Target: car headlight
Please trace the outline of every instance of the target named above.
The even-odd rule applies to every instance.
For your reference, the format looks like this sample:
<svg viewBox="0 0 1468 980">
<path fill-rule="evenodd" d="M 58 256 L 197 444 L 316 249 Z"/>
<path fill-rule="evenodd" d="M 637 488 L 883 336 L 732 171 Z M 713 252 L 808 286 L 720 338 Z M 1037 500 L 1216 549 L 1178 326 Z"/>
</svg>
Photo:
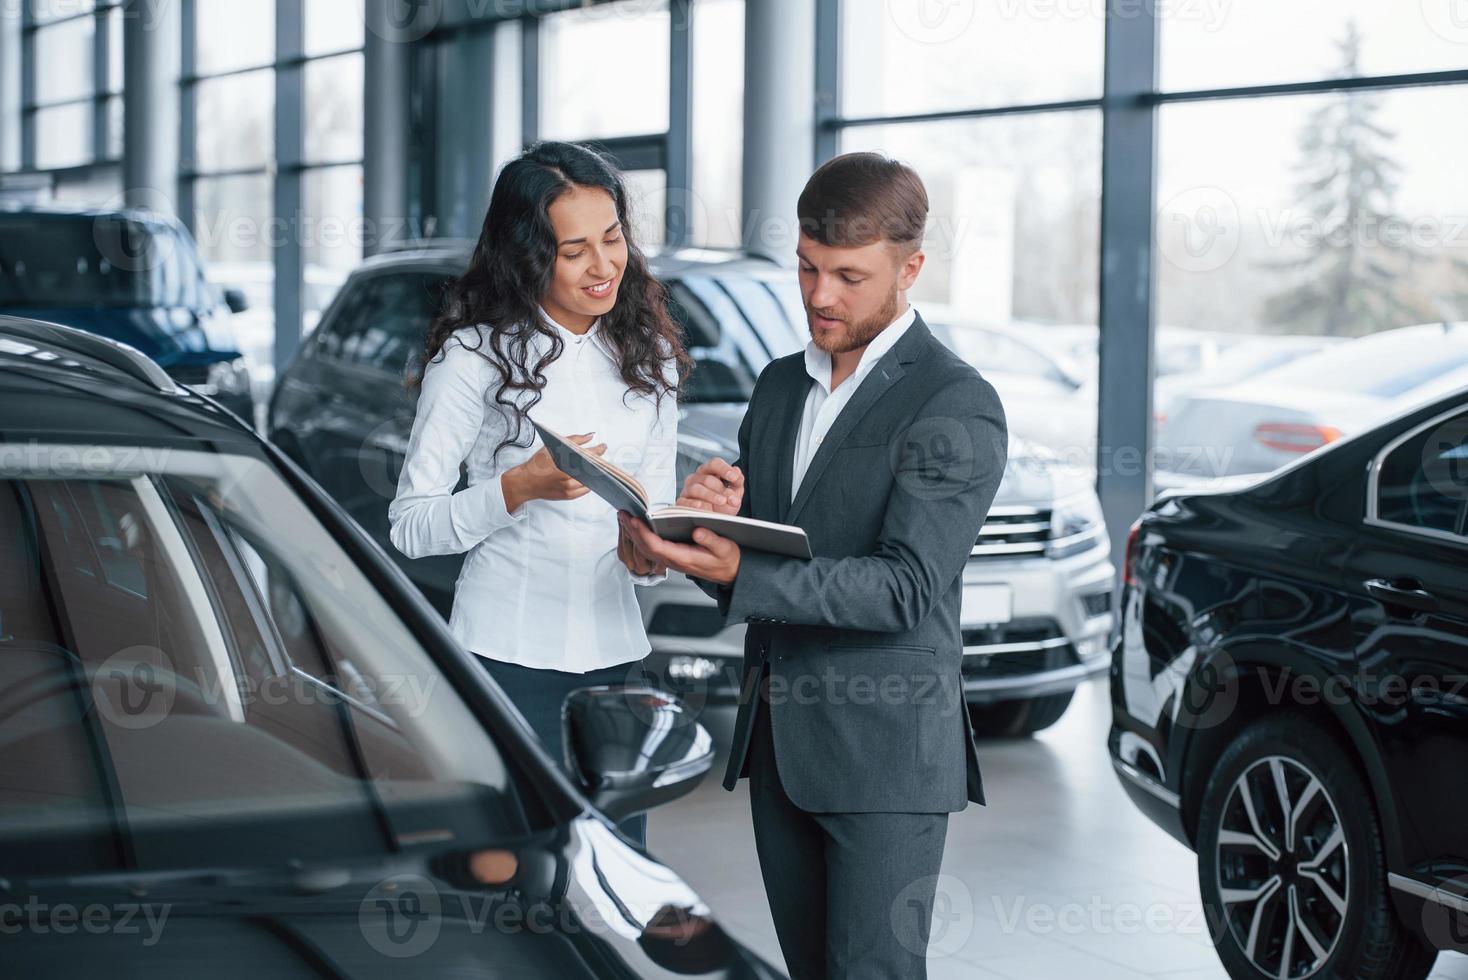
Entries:
<svg viewBox="0 0 1468 980">
<path fill-rule="evenodd" d="M 249 390 L 249 375 L 243 356 L 229 360 L 216 362 L 209 366 L 202 393 L 215 396 L 243 394 Z"/>
<path fill-rule="evenodd" d="M 1050 558 L 1064 558 L 1093 548 L 1105 535 L 1105 524 L 1099 500 L 1093 491 L 1085 491 L 1057 501 L 1052 508 L 1049 549 Z"/>
</svg>

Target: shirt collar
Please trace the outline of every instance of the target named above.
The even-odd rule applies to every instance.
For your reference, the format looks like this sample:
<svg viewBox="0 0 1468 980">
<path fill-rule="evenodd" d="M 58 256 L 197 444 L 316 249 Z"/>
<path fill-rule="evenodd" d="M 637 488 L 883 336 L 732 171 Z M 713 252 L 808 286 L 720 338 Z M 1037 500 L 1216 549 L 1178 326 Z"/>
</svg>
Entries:
<svg viewBox="0 0 1468 980">
<path fill-rule="evenodd" d="M 582 337 L 589 338 L 596 335 L 602 319 L 599 315 L 593 322 L 584 335 L 579 335 L 562 324 L 551 316 L 541 304 L 537 303 L 537 309 L 544 320 L 567 335 L 563 338 L 569 342 L 579 341 Z"/>
<path fill-rule="evenodd" d="M 892 349 L 915 321 L 917 312 L 910 303 L 906 310 L 871 340 L 863 352 L 855 372 L 845 383 L 860 379 L 868 372 L 885 353 Z M 807 372 L 829 395 L 831 391 L 831 380 L 832 362 L 830 354 L 819 347 L 812 340 L 807 343 L 805 351 L 805 365 Z"/>
</svg>

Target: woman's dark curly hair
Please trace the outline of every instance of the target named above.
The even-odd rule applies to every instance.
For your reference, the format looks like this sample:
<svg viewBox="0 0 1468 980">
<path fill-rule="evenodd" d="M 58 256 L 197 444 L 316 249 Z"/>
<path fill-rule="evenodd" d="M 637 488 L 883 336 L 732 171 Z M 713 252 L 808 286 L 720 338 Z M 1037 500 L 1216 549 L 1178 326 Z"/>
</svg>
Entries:
<svg viewBox="0 0 1468 980">
<path fill-rule="evenodd" d="M 665 286 L 650 275 L 645 257 L 632 240 L 625 186 L 617 169 L 600 153 L 580 144 L 546 141 L 534 145 L 503 168 L 496 181 L 481 231 L 465 273 L 445 286 L 441 310 L 427 331 L 424 365 L 433 360 L 455 330 L 475 324 L 481 343 L 472 349 L 494 366 L 501 382 L 494 398 L 514 421 L 511 433 L 495 447 L 494 453 L 520 442 L 527 411 L 540 401 L 546 382 L 544 369 L 561 355 L 565 345 L 558 331 L 541 316 L 538 306 L 551 287 L 558 246 L 548 208 L 575 187 L 603 189 L 612 197 L 627 245 L 627 258 L 614 308 L 602 317 L 599 330 L 613 352 L 628 393 L 672 398 L 693 365 L 683 345 L 681 332 L 669 314 Z M 537 334 L 550 339 L 549 348 L 533 363 L 529 363 Z M 670 382 L 664 371 L 670 357 L 677 366 L 677 382 Z M 421 383 L 422 371 L 409 374 L 409 388 Z M 522 408 L 515 397 L 520 390 L 532 393 Z"/>
</svg>

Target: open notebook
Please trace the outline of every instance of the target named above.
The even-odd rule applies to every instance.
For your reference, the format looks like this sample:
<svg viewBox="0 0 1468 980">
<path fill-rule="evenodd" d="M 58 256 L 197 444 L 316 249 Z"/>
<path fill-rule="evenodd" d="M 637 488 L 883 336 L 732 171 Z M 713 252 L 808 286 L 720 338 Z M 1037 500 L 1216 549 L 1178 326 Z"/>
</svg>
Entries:
<svg viewBox="0 0 1468 980">
<path fill-rule="evenodd" d="M 806 533 L 799 527 L 685 507 L 669 506 L 652 510 L 645 490 L 633 476 L 600 456 L 589 452 L 555 432 L 531 420 L 558 468 L 587 487 L 617 510 L 625 510 L 642 519 L 662 538 L 673 541 L 692 542 L 694 528 L 704 527 L 745 547 L 798 558 L 811 558 L 811 553 Z"/>
</svg>

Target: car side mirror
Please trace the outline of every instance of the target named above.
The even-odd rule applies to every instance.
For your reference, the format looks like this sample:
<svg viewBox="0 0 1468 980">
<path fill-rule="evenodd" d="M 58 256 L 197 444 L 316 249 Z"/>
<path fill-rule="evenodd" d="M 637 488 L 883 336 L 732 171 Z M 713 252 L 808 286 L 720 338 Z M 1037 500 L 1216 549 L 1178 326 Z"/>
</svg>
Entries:
<svg viewBox="0 0 1468 980">
<path fill-rule="evenodd" d="M 240 313 L 245 311 L 249 306 L 247 298 L 243 290 L 235 287 L 223 289 L 223 297 L 226 305 L 232 313 Z"/>
<path fill-rule="evenodd" d="M 692 792 L 712 766 L 714 753 L 711 736 L 676 697 L 648 687 L 599 687 L 576 690 L 566 698 L 563 711 L 568 761 L 587 796 L 600 811 L 616 821 L 640 813 Z"/>
</svg>

